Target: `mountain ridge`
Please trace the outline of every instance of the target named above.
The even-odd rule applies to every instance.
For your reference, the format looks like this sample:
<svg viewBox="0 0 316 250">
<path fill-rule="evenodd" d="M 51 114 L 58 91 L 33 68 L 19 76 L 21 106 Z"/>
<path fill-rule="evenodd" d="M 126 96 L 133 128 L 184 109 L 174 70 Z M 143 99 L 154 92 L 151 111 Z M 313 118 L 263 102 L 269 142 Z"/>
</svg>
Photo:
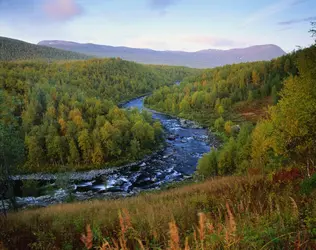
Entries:
<svg viewBox="0 0 316 250">
<path fill-rule="evenodd" d="M 236 48 L 225 50 L 211 49 L 201 50 L 193 52 L 166 50 L 155 50 L 147 48 L 134 48 L 123 46 L 115 46 L 90 43 L 80 43 L 71 41 L 57 40 L 43 40 L 38 43 L 38 45 L 46 46 L 85 54 L 98 57 L 120 57 L 123 59 L 146 64 L 158 64 L 180 66 L 186 66 L 196 68 L 209 68 L 231 64 L 245 62 L 251 62 L 256 61 L 269 60 L 287 54 L 279 46 L 272 44 L 256 45 L 244 48 Z"/>
<path fill-rule="evenodd" d="M 28 60 L 80 60 L 92 58 L 86 55 L 66 50 L 63 50 L 55 48 L 33 44 L 20 40 L 12 38 L 4 37 L 0 36 L 0 61 Z"/>
</svg>

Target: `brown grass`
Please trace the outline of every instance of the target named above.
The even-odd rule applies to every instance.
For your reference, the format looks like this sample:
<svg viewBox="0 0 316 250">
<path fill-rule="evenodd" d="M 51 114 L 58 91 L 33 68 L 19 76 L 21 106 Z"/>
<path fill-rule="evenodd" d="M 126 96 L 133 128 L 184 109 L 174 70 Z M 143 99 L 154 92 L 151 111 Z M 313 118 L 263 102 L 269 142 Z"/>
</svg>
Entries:
<svg viewBox="0 0 316 250">
<path fill-rule="evenodd" d="M 256 122 L 262 118 L 266 117 L 267 113 L 268 107 L 273 105 L 273 102 L 271 97 L 266 97 L 262 99 L 255 100 L 249 103 L 248 101 L 240 102 L 234 105 L 234 111 L 242 116 L 245 120 L 253 122 Z"/>
<path fill-rule="evenodd" d="M 311 239 L 309 226 L 301 224 L 308 218 L 316 217 L 316 202 L 312 199 L 303 198 L 297 190 L 295 186 L 288 183 L 281 186 L 260 176 L 250 177 L 227 177 L 211 179 L 199 184 L 194 184 L 162 192 L 148 193 L 136 197 L 123 199 L 103 201 L 98 200 L 78 203 L 57 205 L 44 208 L 8 214 L 8 218 L 0 220 L 0 239 L 8 249 L 37 249 L 33 246 L 52 246 L 56 249 L 65 249 L 70 246 L 74 249 L 91 248 L 91 231 L 93 247 L 97 246 L 101 249 L 225 249 L 259 249 L 266 244 L 275 248 L 294 249 L 294 245 L 300 245 L 301 249 L 307 249 L 315 245 Z M 269 242 L 276 237 L 282 237 L 277 241 Z M 87 232 L 81 237 L 85 227 Z"/>
<path fill-rule="evenodd" d="M 92 233 L 90 225 L 88 224 L 86 227 L 86 235 L 82 234 L 81 238 L 80 238 L 83 243 L 87 249 L 91 249 L 93 246 L 93 233 Z"/>
</svg>

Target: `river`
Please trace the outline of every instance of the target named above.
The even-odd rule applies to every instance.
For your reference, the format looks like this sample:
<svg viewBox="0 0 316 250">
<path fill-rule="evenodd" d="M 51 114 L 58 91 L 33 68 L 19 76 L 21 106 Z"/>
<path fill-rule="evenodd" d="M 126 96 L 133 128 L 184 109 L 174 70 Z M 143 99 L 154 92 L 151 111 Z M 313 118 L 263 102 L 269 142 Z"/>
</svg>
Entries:
<svg viewBox="0 0 316 250">
<path fill-rule="evenodd" d="M 84 200 L 97 198 L 102 199 L 131 196 L 137 194 L 142 191 L 148 190 L 159 189 L 162 185 L 191 178 L 196 169 L 198 160 L 204 153 L 209 152 L 211 144 L 207 134 L 207 130 L 202 128 L 192 128 L 182 124 L 179 119 L 163 114 L 152 111 L 153 117 L 161 122 L 168 138 L 164 149 L 150 157 L 135 164 L 131 164 L 124 167 L 86 172 L 73 173 L 65 177 L 61 177 L 56 179 L 56 175 L 43 175 L 39 178 L 34 178 L 39 175 L 20 176 L 15 178 L 15 186 L 14 191 L 17 197 L 17 202 L 20 207 L 37 206 L 46 206 L 51 204 L 62 203 L 71 200 Z M 143 97 L 128 102 L 121 107 L 126 108 L 133 108 L 144 109 Z M 30 187 L 32 195 L 30 195 L 21 184 L 23 179 L 33 180 Z M 38 191 L 34 196 L 34 186 L 35 184 Z"/>
</svg>

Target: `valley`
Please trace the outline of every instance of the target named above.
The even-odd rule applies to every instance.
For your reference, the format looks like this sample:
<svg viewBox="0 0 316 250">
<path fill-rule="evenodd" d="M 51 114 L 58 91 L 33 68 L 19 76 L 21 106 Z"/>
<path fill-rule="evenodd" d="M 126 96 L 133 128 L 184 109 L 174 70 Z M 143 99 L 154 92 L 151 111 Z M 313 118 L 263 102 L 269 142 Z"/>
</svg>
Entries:
<svg viewBox="0 0 316 250">
<path fill-rule="evenodd" d="M 120 1 L 90 2 L 72 0 L 66 1 L 41 0 L 37 1 L 0 1 L 0 34 L 16 35 L 34 43 L 0 36 L 0 250 L 70 250 L 74 249 L 127 250 L 161 250 L 274 249 L 303 250 L 316 249 L 316 44 L 307 39 L 297 29 L 309 21 L 312 40 L 316 37 L 315 16 L 299 17 L 295 15 L 305 6 L 304 14 L 314 8 L 307 8 L 308 1 L 285 1 L 270 5 L 244 6 L 231 2 L 232 12 L 221 2 L 211 4 L 207 1 L 193 7 L 186 1 L 142 1 L 124 4 Z M 294 5 L 295 11 L 288 13 L 291 19 L 281 20 Z M 304 41 L 304 46 L 293 49 L 296 41 Z M 49 40 L 48 33 L 55 36 L 65 40 Z M 131 46 L 108 46 L 103 44 L 127 44 Z M 273 43 L 280 43 L 289 53 Z M 25 19 L 36 20 L 32 25 Z M 24 17 L 24 22 L 19 22 L 19 16 Z M 10 24 L 13 19 L 18 28 Z M 225 14 L 218 6 L 225 7 Z M 101 43 L 85 42 L 94 40 Z"/>
<path fill-rule="evenodd" d="M 191 178 L 196 169 L 197 162 L 202 155 L 210 150 L 210 146 L 214 147 L 217 143 L 215 138 L 211 138 L 206 129 L 198 128 L 182 127 L 178 119 L 159 113 L 153 112 L 153 119 L 159 120 L 165 130 L 167 141 L 164 148 L 140 161 L 126 166 L 116 167 L 100 170 L 95 170 L 88 172 L 82 172 L 66 173 L 59 176 L 56 174 L 38 174 L 14 176 L 17 205 L 23 207 L 45 206 L 57 203 L 65 202 L 71 198 L 78 201 L 99 198 L 99 199 L 125 197 L 134 195 L 145 190 L 159 189 L 161 186 Z M 128 102 L 121 106 L 126 109 L 133 108 L 143 109 L 143 97 Z M 37 197 L 24 196 L 30 194 L 23 191 L 23 181 L 25 186 L 31 180 L 33 190 L 30 192 L 37 194 Z M 59 178 L 64 178 L 66 182 L 63 187 L 58 186 Z"/>
</svg>

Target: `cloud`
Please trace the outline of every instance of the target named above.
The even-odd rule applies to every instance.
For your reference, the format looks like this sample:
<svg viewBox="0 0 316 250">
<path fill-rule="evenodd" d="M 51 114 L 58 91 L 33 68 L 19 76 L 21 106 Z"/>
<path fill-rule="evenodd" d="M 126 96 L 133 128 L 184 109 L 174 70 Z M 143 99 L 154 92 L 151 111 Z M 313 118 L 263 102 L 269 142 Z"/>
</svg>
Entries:
<svg viewBox="0 0 316 250">
<path fill-rule="evenodd" d="M 177 3 L 182 0 L 149 0 L 149 5 L 153 10 L 166 11 L 166 9 L 172 5 L 178 4 Z"/>
<path fill-rule="evenodd" d="M 76 0 L 0 0 L 0 14 L 2 18 L 7 20 L 11 22 L 13 20 L 18 20 L 20 22 L 24 21 L 30 23 L 35 23 L 39 24 L 43 22 L 45 23 L 53 21 L 63 21 L 68 20 L 78 15 L 82 14 L 83 10 Z"/>
<path fill-rule="evenodd" d="M 188 37 L 184 37 L 183 40 L 188 42 L 193 43 L 205 45 L 215 47 L 233 47 L 246 45 L 246 43 L 239 41 L 234 40 L 225 38 L 210 36 L 186 36 Z"/>
<path fill-rule="evenodd" d="M 307 1 L 305 0 L 280 0 L 278 1 L 277 1 L 272 4 L 268 5 L 260 10 L 255 12 L 249 16 L 245 19 L 242 26 L 246 26 L 250 24 L 267 18 L 273 15 L 281 12 L 287 9 L 296 4 L 297 4 Z"/>
<path fill-rule="evenodd" d="M 312 16 L 312 17 L 303 18 L 299 19 L 295 19 L 279 22 L 278 21 L 278 25 L 287 26 L 293 24 L 305 22 L 309 22 L 314 21 L 316 20 L 316 16 Z"/>
<path fill-rule="evenodd" d="M 281 28 L 277 29 L 277 31 L 282 31 L 291 30 L 294 28 L 290 26 L 284 26 Z"/>
<path fill-rule="evenodd" d="M 81 6 L 77 4 L 78 3 L 74 0 L 45 0 L 47 1 L 43 4 L 42 8 L 45 14 L 51 19 L 61 21 L 70 19 L 81 14 L 83 10 L 82 10 Z"/>
<path fill-rule="evenodd" d="M 293 2 L 292 5 L 297 5 L 310 1 L 308 0 L 297 0 Z"/>
</svg>

